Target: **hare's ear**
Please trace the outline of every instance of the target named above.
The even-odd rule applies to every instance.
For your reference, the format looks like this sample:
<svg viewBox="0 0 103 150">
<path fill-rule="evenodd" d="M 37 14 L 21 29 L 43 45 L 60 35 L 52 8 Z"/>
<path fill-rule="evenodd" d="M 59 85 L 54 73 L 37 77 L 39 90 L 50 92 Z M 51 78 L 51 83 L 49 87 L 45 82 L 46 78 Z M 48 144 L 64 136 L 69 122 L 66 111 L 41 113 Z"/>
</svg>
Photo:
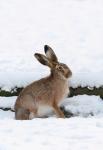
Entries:
<svg viewBox="0 0 103 150">
<path fill-rule="evenodd" d="M 34 55 L 39 62 L 44 65 L 51 67 L 51 65 L 52 65 L 47 57 L 41 54 L 37 53 L 34 54 Z"/>
<path fill-rule="evenodd" d="M 47 45 L 46 46 L 45 44 L 44 49 L 46 55 L 51 61 L 58 62 L 58 60 L 56 55 L 52 49 L 52 48 Z"/>
</svg>

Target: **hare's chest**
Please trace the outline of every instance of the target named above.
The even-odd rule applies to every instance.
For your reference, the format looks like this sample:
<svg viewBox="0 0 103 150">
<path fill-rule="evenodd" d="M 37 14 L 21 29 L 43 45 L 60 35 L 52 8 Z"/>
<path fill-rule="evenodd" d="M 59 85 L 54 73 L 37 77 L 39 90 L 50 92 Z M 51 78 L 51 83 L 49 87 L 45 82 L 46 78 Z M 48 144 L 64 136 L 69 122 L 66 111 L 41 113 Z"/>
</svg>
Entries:
<svg viewBox="0 0 103 150">
<path fill-rule="evenodd" d="M 69 90 L 68 83 L 64 83 L 66 84 L 59 84 L 56 90 L 55 95 L 58 100 L 58 101 L 62 101 L 63 99 L 67 97 L 70 92 Z"/>
<path fill-rule="evenodd" d="M 62 100 L 67 97 L 70 91 L 69 92 L 69 88 L 70 87 L 66 86 L 60 91 L 62 91 L 61 94 L 61 100 Z"/>
</svg>

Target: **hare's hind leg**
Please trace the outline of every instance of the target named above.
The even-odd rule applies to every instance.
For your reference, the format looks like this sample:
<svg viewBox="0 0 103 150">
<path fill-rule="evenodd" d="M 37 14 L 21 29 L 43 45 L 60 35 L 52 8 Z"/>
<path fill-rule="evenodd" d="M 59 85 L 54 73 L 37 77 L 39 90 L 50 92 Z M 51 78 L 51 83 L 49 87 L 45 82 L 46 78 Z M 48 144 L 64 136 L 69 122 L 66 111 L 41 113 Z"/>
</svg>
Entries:
<svg viewBox="0 0 103 150">
<path fill-rule="evenodd" d="M 34 118 L 35 118 L 39 117 L 37 115 L 37 109 L 32 109 L 34 110 L 30 111 L 29 118 L 30 120 Z"/>
<path fill-rule="evenodd" d="M 29 116 L 30 114 L 29 110 L 28 110 L 24 108 L 18 108 L 15 112 L 15 119 L 18 120 L 29 120 Z"/>
<path fill-rule="evenodd" d="M 15 119 L 18 120 L 30 120 L 37 117 L 37 111 L 34 110 L 32 111 L 22 108 L 19 108 L 15 113 Z"/>
</svg>

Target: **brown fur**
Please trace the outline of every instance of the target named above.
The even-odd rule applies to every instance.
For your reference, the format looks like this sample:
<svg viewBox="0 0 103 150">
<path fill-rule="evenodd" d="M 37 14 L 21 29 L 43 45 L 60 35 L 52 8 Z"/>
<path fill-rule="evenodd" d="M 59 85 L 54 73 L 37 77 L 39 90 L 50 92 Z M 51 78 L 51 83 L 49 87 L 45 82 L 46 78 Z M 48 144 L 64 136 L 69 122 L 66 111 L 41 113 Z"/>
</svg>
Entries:
<svg viewBox="0 0 103 150">
<path fill-rule="evenodd" d="M 15 118 L 19 120 L 26 120 L 31 119 L 35 117 L 39 117 L 38 112 L 39 107 L 42 106 L 48 106 L 52 108 L 58 117 L 60 117 L 64 118 L 64 115 L 62 111 L 60 110 L 59 105 L 62 100 L 69 94 L 68 81 L 68 79 L 71 75 L 72 74 L 70 69 L 64 64 L 59 63 L 57 60 L 57 58 L 53 50 L 48 46 L 46 46 L 46 50 L 48 50 L 44 52 L 47 53 L 47 57 L 41 54 L 36 53 L 35 56 L 38 60 L 41 63 L 50 67 L 51 69 L 51 74 L 47 77 L 41 79 L 32 83 L 25 88 L 23 90 L 18 97 L 15 104 Z M 51 60 L 50 58 L 51 56 Z M 52 54 L 53 52 L 53 55 Z"/>
</svg>

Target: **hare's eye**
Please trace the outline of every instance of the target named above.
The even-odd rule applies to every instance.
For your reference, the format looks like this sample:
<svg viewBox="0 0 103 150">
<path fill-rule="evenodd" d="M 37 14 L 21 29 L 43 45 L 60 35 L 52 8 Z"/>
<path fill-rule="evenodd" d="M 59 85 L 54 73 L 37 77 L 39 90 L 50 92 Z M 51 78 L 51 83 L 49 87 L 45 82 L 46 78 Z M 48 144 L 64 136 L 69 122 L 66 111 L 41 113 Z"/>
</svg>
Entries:
<svg viewBox="0 0 103 150">
<path fill-rule="evenodd" d="M 63 69 L 63 67 L 58 65 L 57 64 L 56 69 L 62 71 Z"/>
<path fill-rule="evenodd" d="M 58 70 L 62 70 L 64 69 L 60 66 L 58 66 Z"/>
</svg>

